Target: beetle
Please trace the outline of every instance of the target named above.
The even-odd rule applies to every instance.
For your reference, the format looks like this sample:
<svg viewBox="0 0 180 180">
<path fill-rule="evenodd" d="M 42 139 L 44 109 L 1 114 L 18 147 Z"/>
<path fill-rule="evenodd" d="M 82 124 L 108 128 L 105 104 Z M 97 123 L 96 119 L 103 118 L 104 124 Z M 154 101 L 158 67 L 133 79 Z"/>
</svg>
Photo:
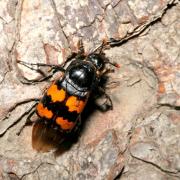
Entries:
<svg viewBox="0 0 180 180">
<path fill-rule="evenodd" d="M 106 99 L 107 99 L 106 103 L 101 106 L 102 110 L 105 111 L 112 108 L 112 102 L 109 96 L 105 92 L 105 90 L 101 87 L 100 83 L 102 79 L 110 70 L 106 66 L 106 64 L 110 64 L 118 68 L 118 64 L 114 62 L 110 62 L 105 56 L 102 50 L 104 46 L 104 43 L 99 47 L 92 52 L 87 55 L 84 52 L 84 48 L 82 42 L 83 41 L 79 41 L 79 49 L 77 53 L 73 53 L 70 57 L 69 56 L 63 65 L 47 65 L 52 67 L 56 71 L 60 71 L 64 74 L 58 79 L 52 83 L 36 106 L 36 113 L 40 120 L 36 122 L 33 127 L 32 138 L 32 143 L 34 148 L 38 150 L 45 151 L 48 149 L 44 144 L 48 144 L 47 141 L 60 143 L 70 134 L 78 129 L 81 119 L 81 115 L 89 99 L 95 92 L 105 95 Z M 47 66 L 44 64 L 40 64 L 39 62 L 38 66 Z M 22 64 L 27 64 L 26 62 L 19 61 Z M 97 53 L 98 49 L 100 51 Z"/>
</svg>

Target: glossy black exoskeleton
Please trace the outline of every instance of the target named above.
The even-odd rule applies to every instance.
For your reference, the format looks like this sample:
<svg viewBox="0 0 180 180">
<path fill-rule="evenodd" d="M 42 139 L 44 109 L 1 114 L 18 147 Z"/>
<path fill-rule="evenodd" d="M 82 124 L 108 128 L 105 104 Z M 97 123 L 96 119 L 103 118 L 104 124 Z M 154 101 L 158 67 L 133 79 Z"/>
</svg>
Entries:
<svg viewBox="0 0 180 180">
<path fill-rule="evenodd" d="M 64 78 L 66 82 L 62 83 L 64 84 L 64 88 L 66 87 L 68 92 L 70 92 L 73 94 L 83 94 L 83 92 L 91 91 L 97 88 L 99 83 L 100 79 L 104 72 L 105 62 L 100 54 L 90 54 L 82 60 L 81 58 L 75 58 L 75 60 L 70 63 L 65 72 Z M 67 82 L 68 84 L 68 85 L 66 84 Z"/>
</svg>

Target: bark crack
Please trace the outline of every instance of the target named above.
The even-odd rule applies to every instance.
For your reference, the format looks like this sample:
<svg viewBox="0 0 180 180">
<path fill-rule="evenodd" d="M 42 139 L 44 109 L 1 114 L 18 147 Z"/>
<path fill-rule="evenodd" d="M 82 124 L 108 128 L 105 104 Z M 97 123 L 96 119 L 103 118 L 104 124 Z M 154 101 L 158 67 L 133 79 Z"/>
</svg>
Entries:
<svg viewBox="0 0 180 180">
<path fill-rule="evenodd" d="M 135 156 L 131 153 L 130 154 L 131 156 L 136 159 L 145 163 L 149 164 L 158 169 L 162 172 L 167 174 L 171 176 L 178 177 L 180 177 L 178 173 L 180 172 L 180 171 L 176 170 L 178 171 L 173 171 L 166 169 L 165 169 L 159 165 L 154 163 L 153 162 L 142 159 Z"/>
<path fill-rule="evenodd" d="M 159 13 L 156 17 L 153 17 L 150 21 L 146 23 L 141 26 L 137 26 L 132 33 L 128 33 L 128 37 L 127 35 L 125 38 L 118 40 L 111 38 L 110 37 L 110 41 L 108 43 L 112 46 L 110 47 L 119 46 L 134 38 L 135 38 L 142 33 L 148 28 L 157 22 L 159 22 L 169 9 L 173 8 L 172 7 L 177 5 L 177 4 L 176 0 L 172 0 L 165 6 L 167 7 L 163 7 L 165 8 L 160 11 L 163 13 Z"/>
<path fill-rule="evenodd" d="M 54 164 L 47 162 L 41 162 L 40 164 L 29 172 L 24 174 L 20 177 L 15 173 L 13 172 L 7 172 L 8 175 L 11 176 L 13 175 L 14 176 L 18 179 L 21 180 L 27 176 L 31 174 L 35 174 L 33 173 L 38 172 L 38 169 L 44 165 L 53 165 L 54 167 Z"/>
<path fill-rule="evenodd" d="M 54 1 L 55 0 L 50 0 L 52 7 L 57 18 L 58 22 L 58 24 L 64 36 L 67 41 L 68 47 L 70 49 L 69 43 L 70 45 L 69 41 L 68 36 L 67 37 L 65 30 L 64 32 L 63 25 L 61 23 L 57 9 L 56 4 Z"/>
</svg>

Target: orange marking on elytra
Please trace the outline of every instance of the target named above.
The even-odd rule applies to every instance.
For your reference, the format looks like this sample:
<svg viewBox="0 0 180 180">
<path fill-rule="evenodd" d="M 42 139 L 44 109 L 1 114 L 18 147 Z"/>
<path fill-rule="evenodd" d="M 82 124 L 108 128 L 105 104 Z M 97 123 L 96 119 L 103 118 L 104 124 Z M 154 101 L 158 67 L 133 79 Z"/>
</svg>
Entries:
<svg viewBox="0 0 180 180">
<path fill-rule="evenodd" d="M 66 130 L 70 130 L 74 127 L 75 123 L 73 122 L 69 122 L 68 120 L 64 119 L 61 117 L 57 117 L 56 119 L 56 123 L 61 126 L 62 129 Z"/>
<path fill-rule="evenodd" d="M 66 105 L 69 109 L 68 109 L 70 112 L 77 111 L 77 113 L 81 113 L 83 110 L 86 104 L 86 102 L 76 99 L 78 98 L 74 96 L 70 96 L 67 100 Z"/>
<path fill-rule="evenodd" d="M 47 95 L 51 96 L 51 98 L 53 102 L 58 102 L 56 101 L 61 102 L 65 99 L 66 93 L 63 89 L 60 89 L 60 90 L 56 87 L 58 86 L 54 84 L 52 85 L 51 85 L 47 92 Z"/>
<path fill-rule="evenodd" d="M 52 111 L 47 109 L 47 107 L 44 107 L 42 103 L 39 103 L 37 106 L 37 110 L 38 114 L 40 117 L 44 117 L 48 119 L 50 119 L 54 116 L 53 115 Z"/>
</svg>

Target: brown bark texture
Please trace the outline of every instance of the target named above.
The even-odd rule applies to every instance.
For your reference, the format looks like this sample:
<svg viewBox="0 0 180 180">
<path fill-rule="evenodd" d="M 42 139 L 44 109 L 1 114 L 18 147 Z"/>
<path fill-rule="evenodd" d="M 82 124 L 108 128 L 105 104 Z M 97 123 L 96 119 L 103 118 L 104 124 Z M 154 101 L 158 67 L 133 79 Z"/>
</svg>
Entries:
<svg viewBox="0 0 180 180">
<path fill-rule="evenodd" d="M 180 4 L 178 0 L 59 0 L 5 0 L 0 2 L 0 135 L 0 179 L 7 180 L 14 179 L 31 180 L 59 180 L 116 180 L 142 180 L 146 179 L 155 180 L 173 180 L 180 179 L 180 46 Z M 91 107 L 92 112 L 82 120 L 84 124 L 77 141 L 72 144 L 70 148 L 59 155 L 55 156 L 53 151 L 45 153 L 37 152 L 31 146 L 32 126 L 26 126 L 18 137 L 17 133 L 24 124 L 35 99 L 41 97 L 45 88 L 60 74 L 56 74 L 46 81 L 38 82 L 33 81 L 41 77 L 41 74 L 18 63 L 18 60 L 33 63 L 61 64 L 73 51 L 77 51 L 77 41 L 82 38 L 86 54 L 106 40 L 112 44 L 104 52 L 111 61 L 116 61 L 120 66 L 114 73 L 110 73 L 108 82 L 109 86 L 106 90 L 113 102 L 113 111 L 101 112 Z M 41 70 L 48 74 L 48 68 L 41 66 Z"/>
</svg>

